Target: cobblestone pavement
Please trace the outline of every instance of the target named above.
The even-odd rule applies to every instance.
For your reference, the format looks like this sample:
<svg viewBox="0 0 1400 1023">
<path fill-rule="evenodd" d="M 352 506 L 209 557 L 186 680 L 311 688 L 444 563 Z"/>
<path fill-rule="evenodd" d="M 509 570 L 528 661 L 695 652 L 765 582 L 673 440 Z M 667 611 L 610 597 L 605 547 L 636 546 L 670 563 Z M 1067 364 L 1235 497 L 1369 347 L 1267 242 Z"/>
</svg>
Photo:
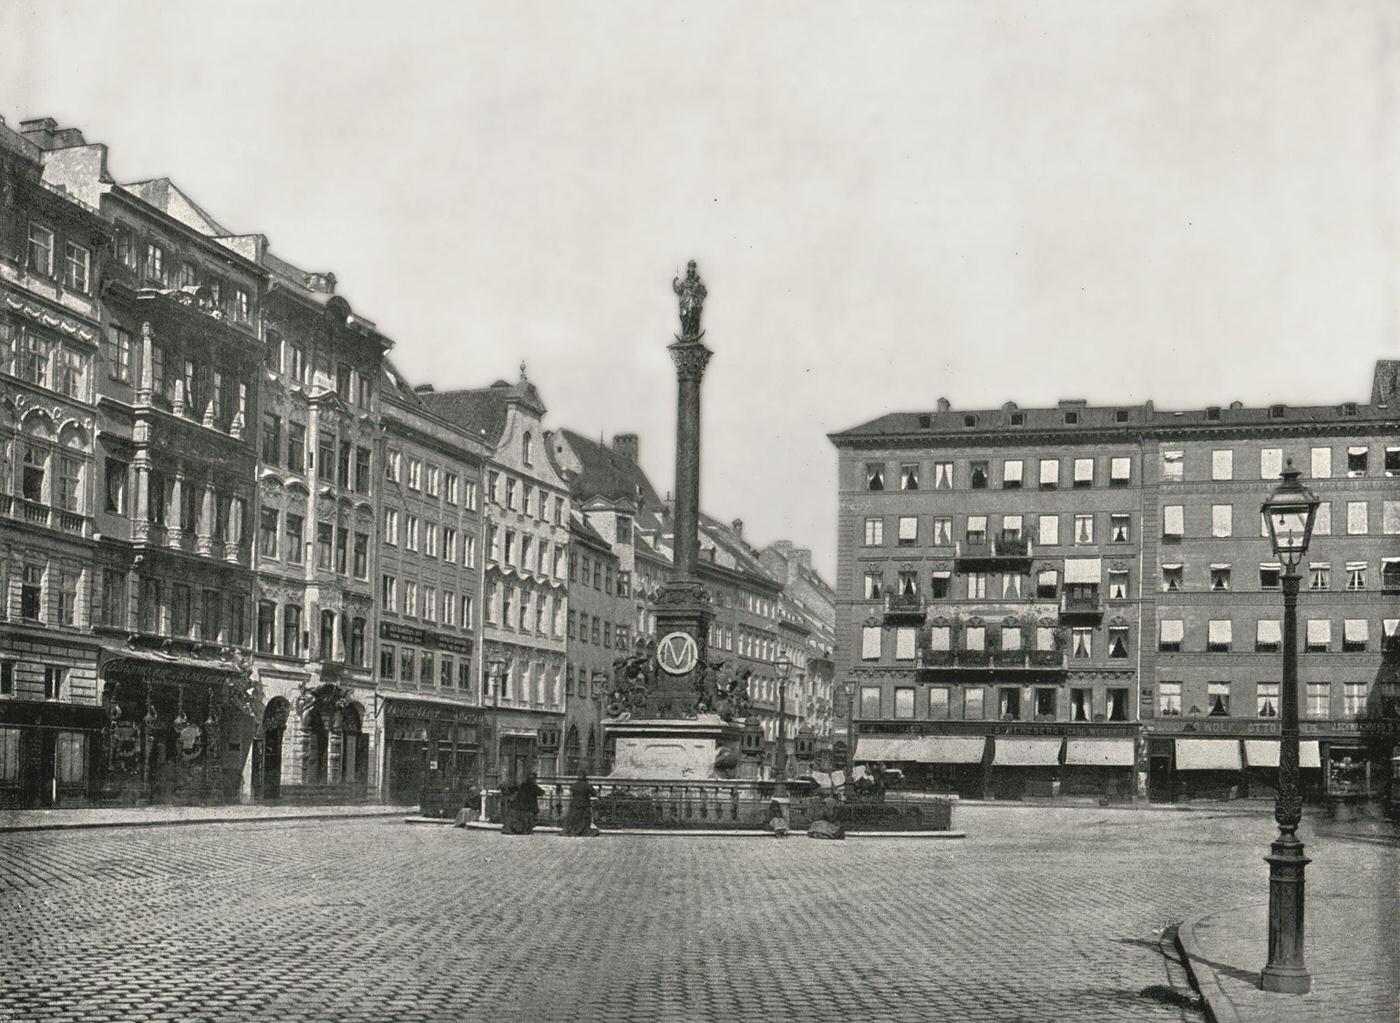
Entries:
<svg viewBox="0 0 1400 1023">
<path fill-rule="evenodd" d="M 636 836 L 581 840 L 549 836 L 516 837 L 374 820 L 0 834 L 0 1020 L 476 1020 L 785 1020 L 1200 1020 L 1178 964 L 1161 954 L 1162 930 L 1185 917 L 1255 901 L 1264 889 L 1271 820 L 1209 814 L 971 807 L 957 811 L 966 841 L 756 839 Z M 1311 843 L 1310 894 L 1366 890 L 1395 880 L 1400 851 L 1387 845 L 1325 838 Z"/>
</svg>

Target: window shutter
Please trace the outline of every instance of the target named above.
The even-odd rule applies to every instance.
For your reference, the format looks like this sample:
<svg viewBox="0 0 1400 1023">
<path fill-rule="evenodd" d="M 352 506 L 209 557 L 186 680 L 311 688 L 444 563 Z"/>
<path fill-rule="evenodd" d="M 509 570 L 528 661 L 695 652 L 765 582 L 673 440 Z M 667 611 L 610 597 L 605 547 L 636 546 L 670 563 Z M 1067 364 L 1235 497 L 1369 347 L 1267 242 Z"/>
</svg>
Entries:
<svg viewBox="0 0 1400 1023">
<path fill-rule="evenodd" d="M 862 640 L 862 659 L 879 659 L 881 651 L 881 628 L 872 626 L 868 626 L 863 629 Z"/>
<path fill-rule="evenodd" d="M 1131 475 L 1131 458 L 1127 457 L 1114 457 L 1111 461 L 1111 469 L 1110 478 L 1114 481 L 1126 481 L 1130 479 Z"/>
<path fill-rule="evenodd" d="M 1260 451 L 1260 479 L 1273 480 L 1281 477 L 1283 462 L 1283 456 L 1282 449 L 1276 448 L 1265 448 Z"/>
<path fill-rule="evenodd" d="M 1184 511 L 1183 506 L 1176 505 L 1164 506 L 1163 513 L 1163 535 L 1180 536 L 1184 535 Z"/>
<path fill-rule="evenodd" d="M 1330 644 L 1331 630 L 1331 621 L 1326 619 L 1308 619 L 1306 634 L 1308 644 Z"/>
<path fill-rule="evenodd" d="M 1094 460 L 1091 458 L 1079 458 L 1074 461 L 1073 473 L 1075 483 L 1081 483 L 1092 482 L 1094 473 Z"/>
<path fill-rule="evenodd" d="M 1212 480 L 1231 480 L 1233 476 L 1233 450 L 1225 449 L 1212 451 Z"/>
<path fill-rule="evenodd" d="M 1208 624 L 1208 641 L 1213 644 L 1229 644 L 1232 640 L 1232 620 L 1210 620 Z"/>
<path fill-rule="evenodd" d="M 1041 485 L 1052 486 L 1057 485 L 1059 477 L 1059 461 L 1043 459 L 1039 464 L 1039 476 Z"/>
<path fill-rule="evenodd" d="M 899 539 L 902 541 L 913 541 L 917 539 L 917 517 L 910 516 L 906 517 L 901 517 L 899 521 Z"/>
<path fill-rule="evenodd" d="M 1233 509 L 1232 505 L 1212 505 L 1212 537 L 1230 537 L 1232 530 L 1232 517 Z"/>
<path fill-rule="evenodd" d="M 1369 633 L 1368 621 L 1364 619 L 1358 620 L 1347 618 L 1344 622 L 1344 639 L 1349 642 L 1355 642 L 1364 643 L 1368 641 Z"/>
<path fill-rule="evenodd" d="M 1168 620 L 1160 621 L 1160 638 L 1163 643 L 1179 643 L 1183 641 L 1184 635 L 1184 624 L 1182 620 Z"/>
<path fill-rule="evenodd" d="M 936 651 L 946 651 L 950 649 L 950 628 L 947 626 L 934 626 L 930 628 L 930 649 Z"/>
<path fill-rule="evenodd" d="M 1331 478 L 1331 449 L 1326 447 L 1313 447 L 1311 451 L 1311 478 Z"/>
<path fill-rule="evenodd" d="M 1023 463 L 1019 460 L 1009 460 L 1003 463 L 1003 478 L 1004 482 L 1022 482 Z"/>
<path fill-rule="evenodd" d="M 1281 624 L 1279 620 L 1260 620 L 1257 624 L 1256 641 L 1261 644 L 1277 644 L 1281 642 Z"/>
</svg>

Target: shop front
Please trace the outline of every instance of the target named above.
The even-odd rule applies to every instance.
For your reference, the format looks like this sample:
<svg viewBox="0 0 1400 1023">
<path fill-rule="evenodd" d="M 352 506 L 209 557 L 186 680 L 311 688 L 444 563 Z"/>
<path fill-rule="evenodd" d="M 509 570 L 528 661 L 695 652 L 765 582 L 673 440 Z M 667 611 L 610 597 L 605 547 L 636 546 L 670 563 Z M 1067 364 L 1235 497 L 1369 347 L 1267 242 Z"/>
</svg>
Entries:
<svg viewBox="0 0 1400 1023">
<path fill-rule="evenodd" d="M 106 721 L 98 751 L 92 761 L 95 802 L 118 805 L 161 803 L 198 805 L 238 802 L 242 769 L 253 720 L 246 709 L 247 671 L 233 662 L 167 654 L 151 650 L 105 650 L 98 667 Z"/>
<path fill-rule="evenodd" d="M 903 774 L 906 788 L 925 791 L 954 793 L 964 798 L 981 798 L 984 794 L 984 764 L 988 742 L 982 736 L 861 736 L 857 742 L 855 763 L 900 769 Z"/>
<path fill-rule="evenodd" d="M 6 701 L 0 704 L 0 808 L 39 808 L 91 805 L 97 798 L 95 762 L 108 719 L 100 707 L 44 701 Z"/>
<path fill-rule="evenodd" d="M 403 804 L 421 804 L 449 802 L 479 783 L 482 715 L 480 708 L 402 696 L 389 696 L 385 711 L 385 795 L 392 802 Z"/>
<path fill-rule="evenodd" d="M 1063 739 L 1055 737 L 998 736 L 993 740 L 992 773 L 992 793 L 996 799 L 1051 798 L 1060 795 L 1060 776 Z"/>
</svg>

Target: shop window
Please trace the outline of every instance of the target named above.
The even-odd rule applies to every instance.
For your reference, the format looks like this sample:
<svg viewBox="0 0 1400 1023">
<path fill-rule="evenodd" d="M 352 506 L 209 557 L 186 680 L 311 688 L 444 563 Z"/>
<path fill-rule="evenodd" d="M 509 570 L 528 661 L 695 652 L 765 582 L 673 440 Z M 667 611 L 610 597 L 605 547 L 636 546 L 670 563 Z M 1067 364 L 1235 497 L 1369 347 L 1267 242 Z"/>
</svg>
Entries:
<svg viewBox="0 0 1400 1023">
<path fill-rule="evenodd" d="M 55 749 L 55 781 L 60 787 L 79 788 L 86 786 L 88 772 L 87 767 L 88 758 L 87 751 L 88 736 L 83 732 L 59 731 L 56 736 Z"/>
<path fill-rule="evenodd" d="M 1280 686 L 1276 683 L 1259 683 L 1256 687 L 1256 713 L 1259 718 L 1277 718 L 1279 713 L 1279 698 Z"/>
<path fill-rule="evenodd" d="M 19 780 L 19 754 L 21 729 L 13 727 L 0 727 L 0 783 L 13 783 Z"/>
<path fill-rule="evenodd" d="M 1230 716 L 1230 682 L 1210 682 L 1207 686 L 1208 708 L 1208 716 Z"/>
</svg>

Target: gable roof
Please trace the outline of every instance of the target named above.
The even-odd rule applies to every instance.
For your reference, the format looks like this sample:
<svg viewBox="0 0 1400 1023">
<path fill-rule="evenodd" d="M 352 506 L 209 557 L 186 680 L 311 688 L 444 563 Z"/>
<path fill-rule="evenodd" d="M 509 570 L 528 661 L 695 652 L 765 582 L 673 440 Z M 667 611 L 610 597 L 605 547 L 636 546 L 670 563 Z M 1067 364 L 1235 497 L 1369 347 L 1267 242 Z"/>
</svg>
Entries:
<svg viewBox="0 0 1400 1023">
<path fill-rule="evenodd" d="M 234 234 L 223 226 L 167 177 L 163 177 L 124 184 L 123 188 L 139 197 L 145 202 L 199 232 L 211 236 L 229 236 Z"/>
<path fill-rule="evenodd" d="M 499 443 L 506 426 L 509 385 L 499 380 L 489 388 L 440 392 L 434 391 L 421 392 L 417 396 L 427 408 L 458 426 L 471 435 L 481 438 L 493 447 Z"/>
<path fill-rule="evenodd" d="M 591 440 L 576 432 L 566 428 L 560 431 L 581 463 L 580 473 L 570 484 L 574 496 L 583 500 L 599 497 L 610 500 L 623 500 L 637 503 L 641 509 L 654 510 L 662 507 L 662 502 L 646 474 L 636 462 L 599 442 Z"/>
</svg>

